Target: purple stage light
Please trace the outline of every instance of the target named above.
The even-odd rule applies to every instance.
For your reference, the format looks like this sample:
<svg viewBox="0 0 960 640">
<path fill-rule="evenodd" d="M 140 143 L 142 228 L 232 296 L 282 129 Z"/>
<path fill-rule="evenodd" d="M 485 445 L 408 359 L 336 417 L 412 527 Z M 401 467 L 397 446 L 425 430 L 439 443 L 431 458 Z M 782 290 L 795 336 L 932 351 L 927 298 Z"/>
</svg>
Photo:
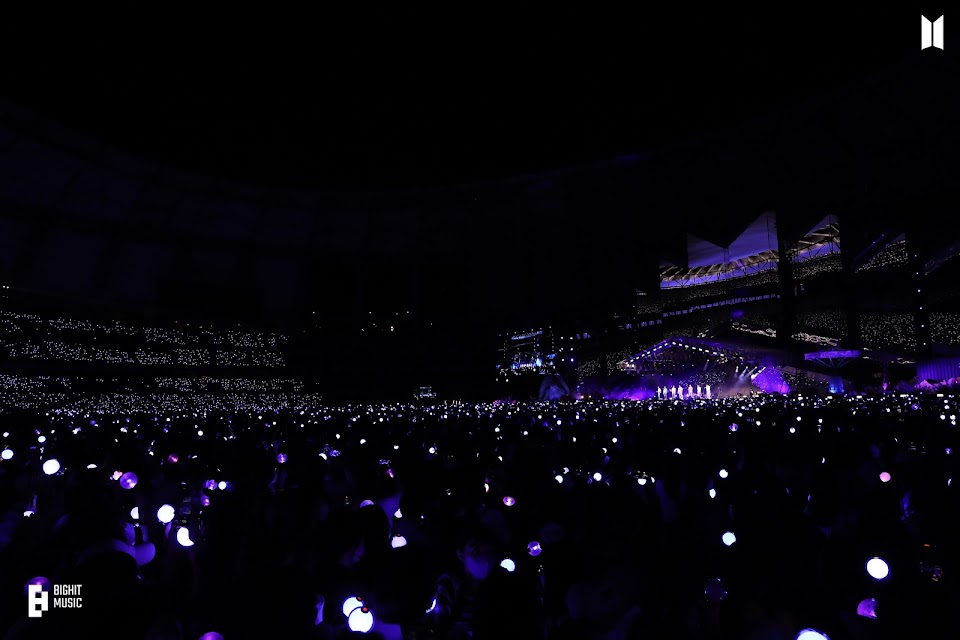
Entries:
<svg viewBox="0 0 960 640">
<path fill-rule="evenodd" d="M 7 460 L 12 459 L 14 453 L 10 448 L 5 448 L 0 454 L 0 459 Z"/>
<path fill-rule="evenodd" d="M 209 507 L 211 503 L 210 497 L 205 494 L 201 494 L 200 500 L 201 504 L 201 506 L 205 507 Z"/>
<path fill-rule="evenodd" d="M 278 463 L 282 464 L 286 462 L 287 460 L 287 454 L 282 453 L 278 453 L 276 457 Z"/>
<path fill-rule="evenodd" d="M 511 573 L 515 571 L 516 567 L 515 563 L 511 558 L 506 558 L 501 561 L 500 566 L 507 571 Z"/>
<path fill-rule="evenodd" d="M 217 484 L 216 480 L 212 479 L 206 481 L 204 486 L 205 488 L 206 489 L 211 491 L 217 489 Z"/>
<path fill-rule="evenodd" d="M 884 483 L 888 483 L 891 479 L 891 475 L 887 472 L 882 472 L 880 475 L 880 481 Z"/>
<path fill-rule="evenodd" d="M 516 501 L 513 497 L 509 496 L 505 496 L 503 499 L 503 504 L 509 507 L 515 505 Z"/>
<path fill-rule="evenodd" d="M 789 385 L 784 378 L 781 371 L 775 367 L 766 367 L 752 377 L 751 382 L 763 392 L 773 394 L 787 394 L 791 391 Z"/>
<path fill-rule="evenodd" d="M 877 600 L 873 598 L 868 598 L 859 602 L 857 609 L 857 614 L 863 617 L 874 619 L 877 619 Z"/>
<path fill-rule="evenodd" d="M 723 534 L 722 539 L 723 543 L 727 546 L 731 546 L 735 543 L 737 539 L 734 533 L 729 531 Z"/>
<path fill-rule="evenodd" d="M 391 547 L 394 549 L 402 548 L 407 545 L 407 541 L 405 537 L 400 535 L 395 535 L 391 541 Z"/>
<path fill-rule="evenodd" d="M 735 423 L 731 423 L 729 427 L 729 431 L 734 432 L 738 431 L 739 426 Z"/>
<path fill-rule="evenodd" d="M 796 640 L 829 640 L 828 636 L 817 630 L 808 628 L 803 630 L 799 632 L 795 639 Z"/>
<path fill-rule="evenodd" d="M 855 359 L 860 357 L 862 351 L 856 350 L 835 350 L 831 351 L 824 351 L 812 353 L 806 353 L 803 358 L 808 361 L 816 361 L 836 359 Z"/>
<path fill-rule="evenodd" d="M 214 631 L 209 632 L 205 633 L 197 640 L 224 640 L 224 636 L 219 633 Z"/>
<path fill-rule="evenodd" d="M 533 557 L 537 557 L 542 553 L 542 549 L 539 542 L 533 541 L 528 544 L 528 550 L 529 554 Z"/>
<path fill-rule="evenodd" d="M 138 480 L 138 476 L 132 472 L 127 472 L 122 475 L 119 480 L 119 484 L 122 489 L 128 490 L 132 489 L 137 486 Z"/>
<path fill-rule="evenodd" d="M 173 464 L 177 463 L 179 458 L 176 454 L 169 454 L 167 459 L 168 463 Z"/>
<path fill-rule="evenodd" d="M 60 463 L 55 459 L 49 459 L 43 463 L 42 467 L 43 471 L 46 475 L 54 475 L 60 471 L 61 467 Z"/>
</svg>

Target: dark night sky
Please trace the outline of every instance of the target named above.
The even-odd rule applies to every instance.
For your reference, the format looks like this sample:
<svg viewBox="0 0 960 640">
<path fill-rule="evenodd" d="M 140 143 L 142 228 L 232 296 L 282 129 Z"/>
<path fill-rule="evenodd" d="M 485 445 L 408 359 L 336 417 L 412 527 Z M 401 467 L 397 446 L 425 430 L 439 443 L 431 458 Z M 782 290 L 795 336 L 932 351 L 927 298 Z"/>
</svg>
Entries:
<svg viewBox="0 0 960 640">
<path fill-rule="evenodd" d="M 104 39 L 91 34 L 54 41 L 46 55 L 22 57 L 4 69 L 7 96 L 54 116 L 69 126 L 130 150 L 204 172 L 272 184 L 357 189 L 450 183 L 566 167 L 614 155 L 635 152 L 754 117 L 882 68 L 916 49 L 916 10 L 871 9 L 843 14 L 833 6 L 828 13 L 806 8 L 737 14 L 695 9 L 664 12 L 648 10 L 590 15 L 566 9 L 532 15 L 420 14 L 370 11 L 361 16 L 319 15 L 294 31 L 188 27 L 141 34 L 140 24 Z"/>
<path fill-rule="evenodd" d="M 259 183 L 352 192 L 466 183 L 575 167 L 618 156 L 653 152 L 756 120 L 867 78 L 918 54 L 917 13 L 935 18 L 944 12 L 935 7 L 845 9 L 779 5 L 764 12 L 733 12 L 672 4 L 669 12 L 640 5 L 629 11 L 585 11 L 554 7 L 549 12 L 426 10 L 360 8 L 356 15 L 321 13 L 307 17 L 255 15 L 242 27 L 227 21 L 200 25 L 190 14 L 164 26 L 144 15 L 113 16 L 98 32 L 78 28 L 69 36 L 49 34 L 7 58 L 0 93 L 79 131 L 129 151 L 201 173 Z M 625 253 L 611 257 L 604 241 L 613 235 L 623 246 L 649 222 L 628 211 L 634 218 L 611 233 L 617 221 L 553 220 L 562 255 L 534 256 L 526 263 L 490 258 L 488 280 L 513 282 L 503 299 L 534 312 L 559 313 L 542 305 L 565 296 L 575 307 L 593 309 L 637 286 L 638 259 Z M 682 160 L 649 179 L 687 199 L 675 206 L 689 212 L 679 221 L 669 210 L 642 212 L 652 221 L 675 232 L 667 241 L 682 249 L 683 231 L 692 230 L 715 242 L 729 242 L 766 207 L 814 210 L 801 190 L 769 196 L 774 187 L 750 179 L 712 178 L 709 161 L 699 161 L 698 185 L 686 185 Z M 516 227 L 519 246 L 542 233 L 540 220 L 505 208 L 499 223 Z M 716 159 L 744 175 L 761 175 L 770 155 Z M 461 209 L 490 214 L 482 181 Z M 598 247 L 592 267 L 580 268 L 572 256 L 585 247 Z M 556 209 L 582 213 L 604 194 L 579 193 L 580 205 Z M 843 146 L 842 125 L 834 127 L 826 117 L 820 127 L 836 131 L 834 152 Z M 573 274 L 544 287 L 547 273 L 564 267 Z M 824 168 L 825 177 L 841 182 L 840 172 Z M 627 207 L 600 202 L 617 215 Z M 853 164 L 858 150 L 842 150 Z"/>
</svg>

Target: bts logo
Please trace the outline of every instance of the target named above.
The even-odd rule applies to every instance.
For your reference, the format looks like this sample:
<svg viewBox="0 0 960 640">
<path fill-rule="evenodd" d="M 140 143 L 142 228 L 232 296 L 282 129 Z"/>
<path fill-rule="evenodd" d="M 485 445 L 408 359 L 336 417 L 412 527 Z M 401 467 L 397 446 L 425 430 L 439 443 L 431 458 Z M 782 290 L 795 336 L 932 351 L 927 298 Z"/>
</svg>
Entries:
<svg viewBox="0 0 960 640">
<path fill-rule="evenodd" d="M 921 50 L 933 47 L 942 50 L 944 49 L 944 16 L 941 16 L 932 22 L 925 17 L 921 15 Z"/>
<path fill-rule="evenodd" d="M 28 587 L 28 617 L 33 618 L 40 618 L 44 612 L 49 611 L 49 593 L 43 590 L 43 586 L 38 584 L 30 584 Z"/>
</svg>

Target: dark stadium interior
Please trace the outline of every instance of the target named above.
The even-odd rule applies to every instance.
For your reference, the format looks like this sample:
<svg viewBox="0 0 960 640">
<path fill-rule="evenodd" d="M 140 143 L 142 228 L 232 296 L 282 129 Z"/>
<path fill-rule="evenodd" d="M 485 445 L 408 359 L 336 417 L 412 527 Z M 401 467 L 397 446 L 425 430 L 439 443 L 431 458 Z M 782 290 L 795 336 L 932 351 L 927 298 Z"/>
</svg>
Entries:
<svg viewBox="0 0 960 640">
<path fill-rule="evenodd" d="M 340 7 L 277 34 L 222 28 L 214 35 L 194 25 L 151 34 L 144 21 L 120 34 L 61 36 L 0 72 L 0 600 L 0 638 L 127 638 L 217 640 L 241 638 L 522 639 L 745 638 L 798 640 L 956 637 L 959 563 L 956 414 L 960 408 L 960 92 L 957 49 L 938 8 L 923 8 L 918 48 L 915 15 L 892 9 L 736 13 L 725 9 L 596 14 L 578 9 L 479 15 Z"/>
</svg>

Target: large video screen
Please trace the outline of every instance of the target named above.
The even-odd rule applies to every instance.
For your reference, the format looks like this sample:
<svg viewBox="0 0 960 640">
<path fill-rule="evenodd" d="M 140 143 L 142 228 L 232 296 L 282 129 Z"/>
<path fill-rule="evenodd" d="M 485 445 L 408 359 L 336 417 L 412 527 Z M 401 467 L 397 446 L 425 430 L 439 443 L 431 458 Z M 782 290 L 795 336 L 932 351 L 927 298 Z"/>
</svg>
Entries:
<svg viewBox="0 0 960 640">
<path fill-rule="evenodd" d="M 504 338 L 497 367 L 501 375 L 518 375 L 526 373 L 545 373 L 553 371 L 556 358 L 552 330 L 539 330 L 507 334 Z"/>
</svg>

